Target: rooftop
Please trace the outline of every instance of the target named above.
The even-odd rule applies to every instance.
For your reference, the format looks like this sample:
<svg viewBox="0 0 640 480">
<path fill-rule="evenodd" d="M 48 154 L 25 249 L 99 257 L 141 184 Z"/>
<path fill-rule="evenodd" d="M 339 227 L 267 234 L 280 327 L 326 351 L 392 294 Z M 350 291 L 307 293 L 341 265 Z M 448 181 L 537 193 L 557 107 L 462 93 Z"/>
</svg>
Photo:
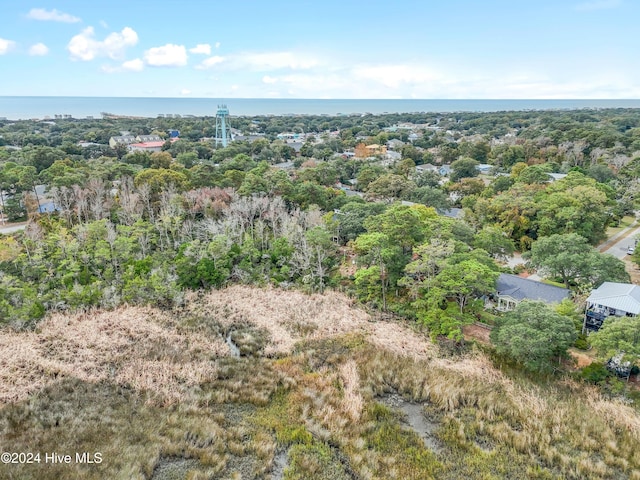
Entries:
<svg viewBox="0 0 640 480">
<path fill-rule="evenodd" d="M 497 291 L 499 295 L 509 296 L 518 301 L 527 300 L 539 300 L 548 303 L 559 303 L 564 299 L 569 297 L 570 292 L 567 288 L 562 288 L 510 274 L 500 274 L 497 283 Z"/>
<path fill-rule="evenodd" d="M 640 286 L 626 283 L 605 282 L 599 287 L 593 291 L 587 299 L 588 303 L 594 304 L 634 314 L 640 314 Z"/>
</svg>

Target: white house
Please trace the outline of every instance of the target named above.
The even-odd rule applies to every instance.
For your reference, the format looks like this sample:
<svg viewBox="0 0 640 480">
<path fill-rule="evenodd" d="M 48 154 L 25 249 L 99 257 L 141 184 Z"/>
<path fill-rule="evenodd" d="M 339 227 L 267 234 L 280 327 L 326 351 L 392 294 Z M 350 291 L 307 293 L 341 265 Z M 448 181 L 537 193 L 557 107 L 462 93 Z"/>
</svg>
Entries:
<svg viewBox="0 0 640 480">
<path fill-rule="evenodd" d="M 605 282 L 590 294 L 586 301 L 585 317 L 583 327 L 583 331 L 598 331 L 605 321 L 615 321 L 616 317 L 633 316 L 640 314 L 640 286 L 626 283 Z"/>
</svg>

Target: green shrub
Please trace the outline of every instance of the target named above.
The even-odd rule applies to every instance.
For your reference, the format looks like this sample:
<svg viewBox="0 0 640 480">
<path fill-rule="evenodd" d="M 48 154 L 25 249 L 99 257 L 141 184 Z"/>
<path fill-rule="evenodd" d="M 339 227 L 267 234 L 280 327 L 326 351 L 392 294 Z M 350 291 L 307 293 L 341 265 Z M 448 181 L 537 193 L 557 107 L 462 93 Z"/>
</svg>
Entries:
<svg viewBox="0 0 640 480">
<path fill-rule="evenodd" d="M 579 376 L 583 381 L 590 383 L 600 385 L 604 383 L 608 378 L 612 376 L 611 372 L 606 368 L 604 364 L 597 362 L 595 362 L 585 367 L 580 371 Z"/>
<path fill-rule="evenodd" d="M 574 347 L 579 349 L 582 350 L 587 350 L 590 348 L 590 344 L 586 335 L 584 334 L 579 334 L 578 337 L 574 343 Z"/>
</svg>

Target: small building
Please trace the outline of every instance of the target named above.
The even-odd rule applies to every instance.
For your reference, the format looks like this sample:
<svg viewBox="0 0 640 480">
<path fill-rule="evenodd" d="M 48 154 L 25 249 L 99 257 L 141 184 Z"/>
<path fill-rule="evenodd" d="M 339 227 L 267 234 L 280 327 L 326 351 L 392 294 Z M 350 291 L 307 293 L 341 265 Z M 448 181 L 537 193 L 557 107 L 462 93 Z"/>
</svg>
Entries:
<svg viewBox="0 0 640 480">
<path fill-rule="evenodd" d="M 584 332 L 594 332 L 599 330 L 605 321 L 615 321 L 616 318 L 627 316 L 633 317 L 640 313 L 640 286 L 626 283 L 605 282 L 590 294 L 586 301 L 585 317 L 583 327 Z"/>
<path fill-rule="evenodd" d="M 516 308 L 517 305 L 524 300 L 540 301 L 550 304 L 555 304 L 559 303 L 566 298 L 570 298 L 570 292 L 567 288 L 562 288 L 510 274 L 502 273 L 497 280 L 497 291 L 494 296 L 497 303 L 496 309 L 500 311 L 510 311 Z"/>
</svg>

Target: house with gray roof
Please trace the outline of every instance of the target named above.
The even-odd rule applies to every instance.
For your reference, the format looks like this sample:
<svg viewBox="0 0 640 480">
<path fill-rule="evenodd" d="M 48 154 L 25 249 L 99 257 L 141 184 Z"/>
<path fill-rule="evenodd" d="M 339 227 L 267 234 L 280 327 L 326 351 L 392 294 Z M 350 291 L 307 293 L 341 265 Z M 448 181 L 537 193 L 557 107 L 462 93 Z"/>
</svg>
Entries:
<svg viewBox="0 0 640 480">
<path fill-rule="evenodd" d="M 447 177 L 450 175 L 451 171 L 451 166 L 447 164 L 448 165 L 442 165 L 438 168 L 438 172 L 441 176 L 445 176 Z"/>
<path fill-rule="evenodd" d="M 567 174 L 559 173 L 547 173 L 547 174 L 549 177 L 549 182 L 553 182 L 559 180 L 561 180 L 567 176 Z"/>
<path fill-rule="evenodd" d="M 584 332 L 598 331 L 606 320 L 608 322 L 613 321 L 617 318 L 628 316 L 632 317 L 640 314 L 640 286 L 627 283 L 605 282 L 591 293 L 586 302 L 585 317 L 583 327 Z"/>
<path fill-rule="evenodd" d="M 402 148 L 405 144 L 404 142 L 398 139 L 392 139 L 386 142 L 386 144 L 389 149 L 394 150 Z"/>
<path fill-rule="evenodd" d="M 497 310 L 502 311 L 509 311 L 515 309 L 518 304 L 524 300 L 541 301 L 550 304 L 555 304 L 559 303 L 564 299 L 570 297 L 570 292 L 567 288 L 562 288 L 510 274 L 500 274 L 497 283 L 497 291 L 495 297 L 497 297 Z"/>
<path fill-rule="evenodd" d="M 464 210 L 460 208 L 453 207 L 445 210 L 439 210 L 438 213 L 446 217 L 457 219 L 462 219 L 464 216 Z"/>
</svg>

